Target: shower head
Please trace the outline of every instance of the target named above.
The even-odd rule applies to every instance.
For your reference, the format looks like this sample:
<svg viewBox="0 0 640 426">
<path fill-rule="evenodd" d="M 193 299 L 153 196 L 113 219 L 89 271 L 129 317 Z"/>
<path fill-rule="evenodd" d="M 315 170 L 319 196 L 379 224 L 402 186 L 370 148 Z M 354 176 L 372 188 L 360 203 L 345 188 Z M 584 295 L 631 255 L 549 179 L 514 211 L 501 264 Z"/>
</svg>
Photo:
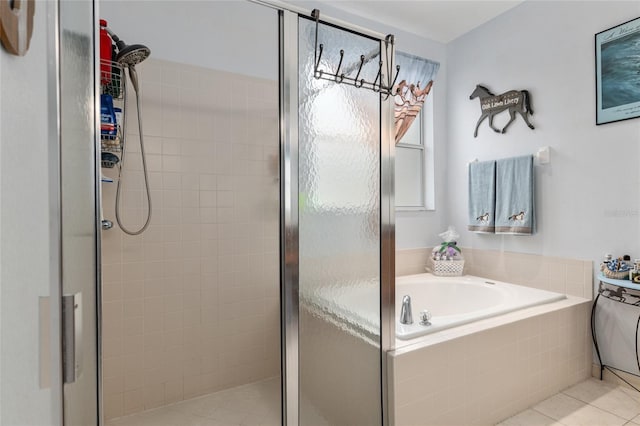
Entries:
<svg viewBox="0 0 640 426">
<path fill-rule="evenodd" d="M 150 49 L 142 44 L 127 45 L 121 41 L 117 44 L 118 49 L 118 53 L 116 57 L 116 61 L 121 64 L 124 65 L 134 66 L 140 63 L 150 56 Z M 122 45 L 122 48 L 119 46 Z"/>
<path fill-rule="evenodd" d="M 150 49 L 146 46 L 139 44 L 128 45 L 110 30 L 107 28 L 109 34 L 116 45 L 118 52 L 116 56 L 116 61 L 122 65 L 127 66 L 134 66 L 140 63 L 150 56 Z"/>
</svg>

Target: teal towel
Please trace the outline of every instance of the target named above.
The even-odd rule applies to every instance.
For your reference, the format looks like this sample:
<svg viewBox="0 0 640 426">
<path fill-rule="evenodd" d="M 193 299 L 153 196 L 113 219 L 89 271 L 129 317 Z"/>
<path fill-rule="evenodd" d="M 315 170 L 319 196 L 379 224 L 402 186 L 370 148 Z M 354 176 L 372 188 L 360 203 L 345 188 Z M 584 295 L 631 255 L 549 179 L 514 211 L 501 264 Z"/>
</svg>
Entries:
<svg viewBox="0 0 640 426">
<path fill-rule="evenodd" d="M 495 233 L 496 172 L 496 161 L 486 161 L 484 162 L 474 162 L 469 164 L 469 192 L 468 196 L 469 200 L 469 215 L 468 228 L 470 231 L 482 233 Z"/>
<path fill-rule="evenodd" d="M 532 235 L 535 231 L 534 174 L 533 155 L 498 160 L 496 168 L 496 213 L 495 230 L 497 234 Z"/>
</svg>

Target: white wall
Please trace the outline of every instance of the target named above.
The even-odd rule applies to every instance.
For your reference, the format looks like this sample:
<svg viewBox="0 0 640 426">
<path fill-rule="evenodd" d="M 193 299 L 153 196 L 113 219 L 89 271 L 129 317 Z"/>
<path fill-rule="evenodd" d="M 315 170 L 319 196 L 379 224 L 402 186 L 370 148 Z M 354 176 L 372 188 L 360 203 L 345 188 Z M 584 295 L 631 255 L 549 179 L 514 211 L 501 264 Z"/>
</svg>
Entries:
<svg viewBox="0 0 640 426">
<path fill-rule="evenodd" d="M 594 34 L 640 15 L 640 2 L 549 2 L 527 1 L 448 45 L 448 125 L 447 186 L 450 194 L 448 208 L 454 223 L 461 232 L 460 244 L 477 249 L 490 249 L 593 260 L 596 269 L 604 253 L 640 255 L 640 119 L 595 126 Z M 467 162 L 475 158 L 485 160 L 534 153 L 545 144 L 551 146 L 551 165 L 536 167 L 538 233 L 533 236 L 523 237 L 473 234 L 467 231 Z M 484 84 L 496 93 L 514 89 L 527 89 L 531 92 L 535 130 L 529 130 L 519 116 L 505 134 L 496 134 L 483 122 L 477 138 L 473 139 L 473 130 L 480 113 L 478 100 L 468 100 L 476 84 Z M 598 317 L 599 342 L 605 360 L 628 371 L 636 371 L 634 341 L 629 341 L 638 311 L 630 313 L 628 307 L 606 301 L 600 305 Z M 508 113 L 496 120 L 497 128 L 508 119 Z"/>
<path fill-rule="evenodd" d="M 47 3 L 37 1 L 33 36 L 30 49 L 24 57 L 12 56 L 0 47 L 0 175 L 0 289 L 1 293 L 0 324 L 0 401 L 1 411 L 0 424 L 13 425 L 39 425 L 52 424 L 51 390 L 39 388 L 39 356 L 41 349 L 39 342 L 39 296 L 49 296 L 49 235 L 50 223 L 49 214 L 48 143 L 49 139 L 47 113 Z"/>
<path fill-rule="evenodd" d="M 128 44 L 145 44 L 150 48 L 152 57 L 219 70 L 243 74 L 261 78 L 272 79 L 278 69 L 278 52 L 273 50 L 273 46 L 277 46 L 278 34 L 278 17 L 275 10 L 245 1 L 160 1 L 136 0 L 132 1 L 114 0 L 100 0 L 100 17 L 107 20 L 109 28 L 119 37 Z M 256 62 L 263 65 L 256 68 Z"/>
<path fill-rule="evenodd" d="M 599 126 L 595 126 L 594 34 L 640 15 L 640 2 L 547 2 L 527 1 L 448 45 L 448 132 L 447 181 L 450 217 L 461 232 L 460 244 L 470 247 L 589 259 L 599 261 L 604 253 L 640 255 L 640 198 L 637 193 L 640 179 L 640 119 Z M 538 147 L 551 145 L 551 165 L 536 167 L 538 233 L 530 237 L 499 236 L 474 234 L 467 231 L 467 162 L 475 158 L 486 160 L 535 153 Z M 468 99 L 476 84 L 484 84 L 496 93 L 514 89 L 527 89 L 531 92 L 535 130 L 529 130 L 519 116 L 505 134 L 494 133 L 484 122 L 475 140 L 472 132 L 480 115 L 479 101 Z M 507 113 L 495 120 L 497 128 L 509 118 Z"/>
</svg>

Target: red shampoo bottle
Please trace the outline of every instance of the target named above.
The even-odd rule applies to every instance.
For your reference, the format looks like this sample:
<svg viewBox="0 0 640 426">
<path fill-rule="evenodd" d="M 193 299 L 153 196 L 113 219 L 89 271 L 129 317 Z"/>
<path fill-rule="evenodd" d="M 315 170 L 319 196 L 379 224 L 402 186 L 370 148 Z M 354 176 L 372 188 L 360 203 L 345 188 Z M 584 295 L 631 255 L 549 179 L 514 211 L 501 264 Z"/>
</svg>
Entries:
<svg viewBox="0 0 640 426">
<path fill-rule="evenodd" d="M 100 18 L 100 64 L 101 84 L 105 85 L 109 84 L 111 80 L 112 40 L 106 29 L 107 27 L 107 21 Z"/>
</svg>

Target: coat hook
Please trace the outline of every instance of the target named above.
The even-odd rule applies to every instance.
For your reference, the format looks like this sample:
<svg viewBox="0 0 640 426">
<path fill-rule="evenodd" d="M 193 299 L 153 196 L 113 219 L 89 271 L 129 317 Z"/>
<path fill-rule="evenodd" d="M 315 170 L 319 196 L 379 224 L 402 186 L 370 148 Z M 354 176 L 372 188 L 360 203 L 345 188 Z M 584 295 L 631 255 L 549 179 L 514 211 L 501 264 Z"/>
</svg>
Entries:
<svg viewBox="0 0 640 426">
<path fill-rule="evenodd" d="M 323 72 L 322 70 L 318 70 L 320 63 L 323 51 L 323 44 L 319 44 L 319 52 L 315 66 L 314 75 L 315 78 L 318 79 L 322 77 Z"/>
<path fill-rule="evenodd" d="M 362 55 L 360 57 L 360 63 L 357 74 L 356 75 L 355 80 L 357 81 L 362 69 L 364 64 L 365 57 L 366 56 Z"/>
<path fill-rule="evenodd" d="M 311 13 L 311 17 L 315 20 L 315 31 L 314 54 L 314 66 L 315 64 L 314 73 L 314 77 L 319 79 L 323 72 L 318 73 L 318 67 L 320 62 L 320 58 L 322 54 L 323 45 L 320 43 L 320 53 L 318 57 L 318 39 L 319 19 L 320 11 L 317 9 L 313 9 Z"/>
<path fill-rule="evenodd" d="M 390 93 L 392 90 L 393 86 L 394 86 L 399 74 L 400 69 L 400 65 L 396 65 L 396 74 L 390 86 L 388 88 Z"/>
<path fill-rule="evenodd" d="M 321 69 L 322 56 L 324 51 L 324 45 L 319 42 L 319 34 L 320 13 L 318 9 L 314 9 L 311 13 L 311 17 L 315 22 L 315 32 L 314 69 L 313 74 L 316 79 L 320 79 L 331 80 L 337 83 L 350 84 L 357 88 L 365 87 L 379 93 L 386 99 L 392 94 L 392 88 L 398 78 L 400 67 L 396 65 L 396 74 L 388 88 L 385 83 L 391 81 L 393 64 L 394 36 L 391 34 L 385 37 L 384 41 L 387 45 L 387 58 L 386 62 L 380 60 L 378 72 L 373 83 L 370 82 L 365 79 L 360 77 L 367 57 L 366 55 L 360 55 L 360 61 L 355 78 L 347 75 L 352 73 L 350 66 L 348 71 L 340 72 L 342 68 L 345 53 L 343 49 L 340 50 L 340 57 L 337 69 L 333 72 Z M 382 70 L 385 62 L 388 67 L 383 75 Z"/>
<path fill-rule="evenodd" d="M 375 91 L 380 91 L 379 88 L 381 85 L 380 83 L 380 86 L 376 86 L 376 84 L 379 78 L 380 78 L 380 82 L 382 82 L 381 75 L 383 63 L 381 60 L 379 63 L 379 70 L 375 79 L 372 85 L 373 87 L 371 88 Z"/>
<path fill-rule="evenodd" d="M 385 101 L 390 97 L 391 93 L 391 89 L 386 89 L 383 91 L 381 91 L 382 100 Z"/>
<path fill-rule="evenodd" d="M 395 77 L 389 86 L 385 87 L 382 87 L 382 81 L 381 84 L 381 89 L 384 89 L 384 93 L 387 96 L 383 98 L 383 100 L 387 100 L 392 93 L 393 89 L 393 85 L 394 86 L 399 74 L 400 66 L 401 65 L 396 65 L 396 73 Z"/>
<path fill-rule="evenodd" d="M 344 73 L 340 75 L 339 72 L 343 61 L 344 55 L 344 51 L 342 48 L 340 51 L 340 58 L 339 63 L 337 69 L 335 73 L 335 81 L 339 83 L 340 83 L 343 81 L 344 77 Z"/>
</svg>

